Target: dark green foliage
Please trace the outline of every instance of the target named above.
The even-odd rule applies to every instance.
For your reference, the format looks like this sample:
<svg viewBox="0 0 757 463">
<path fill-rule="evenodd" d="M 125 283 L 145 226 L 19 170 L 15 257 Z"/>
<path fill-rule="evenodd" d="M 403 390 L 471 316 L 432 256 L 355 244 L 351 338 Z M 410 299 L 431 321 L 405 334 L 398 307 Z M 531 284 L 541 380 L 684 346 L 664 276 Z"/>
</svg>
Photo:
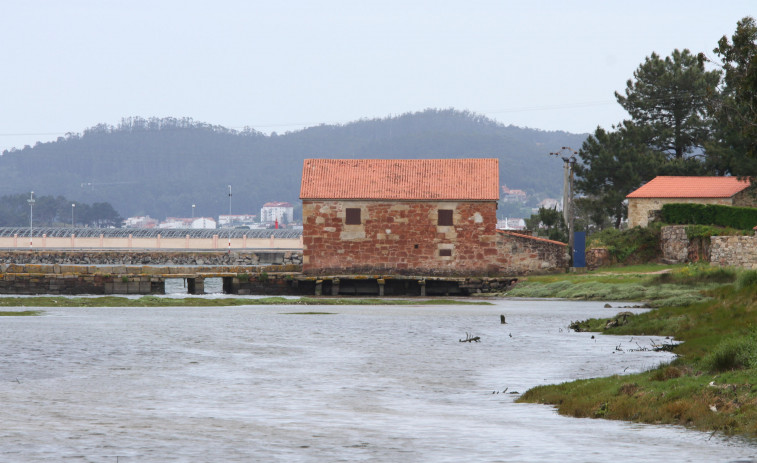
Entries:
<svg viewBox="0 0 757 463">
<path fill-rule="evenodd" d="M 590 236 L 586 247 L 603 247 L 607 248 L 614 261 L 618 263 L 631 264 L 655 261 L 659 253 L 659 245 L 660 231 L 659 227 L 652 226 L 644 228 L 640 227 L 624 230 L 610 229 L 606 229 Z"/>
<path fill-rule="evenodd" d="M 687 236 L 689 240 L 708 238 L 712 236 L 731 236 L 752 234 L 752 230 L 744 230 L 727 227 L 722 227 L 710 225 L 690 225 L 685 228 Z"/>
<path fill-rule="evenodd" d="M 612 217 L 616 229 L 627 215 L 627 208 L 624 202 L 625 196 L 655 176 L 664 162 L 664 158 L 646 145 L 645 141 L 649 136 L 648 131 L 626 121 L 610 132 L 598 127 L 593 135 L 588 137 L 579 151 L 580 162 L 575 167 L 576 179 L 575 184 L 576 190 L 586 196 L 583 200 L 583 206 L 591 216 L 597 216 L 591 220 L 599 226 L 603 221 L 602 215 Z"/>
<path fill-rule="evenodd" d="M 537 214 L 534 214 L 529 218 L 525 220 L 527 229 L 535 231 L 538 236 L 544 237 L 555 241 L 568 242 L 568 237 L 567 228 L 564 221 L 562 213 L 556 209 L 540 207 Z"/>
<path fill-rule="evenodd" d="M 757 225 L 757 208 L 750 208 L 719 205 L 687 204 L 677 203 L 663 205 L 662 210 L 662 218 L 665 223 L 674 224 L 688 224 L 711 225 L 734 228 L 744 230 L 750 230 Z"/>
<path fill-rule="evenodd" d="M 73 217 L 75 226 L 81 226 L 86 225 L 96 227 L 120 226 L 122 219 L 109 203 L 95 203 L 91 205 L 70 200 L 62 196 L 55 197 L 48 195 L 44 196 L 35 196 L 35 201 L 33 213 L 34 226 L 72 226 L 72 204 L 76 204 Z M 30 197 L 29 193 L 0 196 L 0 227 L 14 227 L 29 226 L 30 218 L 30 208 L 28 202 Z"/>
<path fill-rule="evenodd" d="M 627 110 L 635 124 L 649 129 L 648 146 L 656 151 L 666 154 L 672 158 L 681 160 L 696 148 L 701 147 L 708 138 L 710 129 L 710 123 L 707 111 L 709 102 L 714 98 L 720 78 L 720 71 L 706 71 L 704 67 L 704 55 L 693 55 L 687 48 L 680 52 L 677 48 L 670 56 L 663 59 L 654 52 L 634 71 L 634 80 L 628 79 L 624 97 L 615 92 L 617 102 Z"/>
<path fill-rule="evenodd" d="M 708 162 L 715 171 L 721 174 L 729 173 L 735 175 L 753 175 L 757 167 L 757 23 L 753 17 L 746 17 L 739 21 L 731 40 L 723 35 L 714 51 L 722 62 L 724 73 L 724 84 L 719 97 L 712 106 L 717 122 L 715 126 L 716 135 L 707 147 Z"/>
<path fill-rule="evenodd" d="M 237 131 L 184 119 L 130 118 L 113 127 L 102 124 L 84 131 L 82 135 L 72 134 L 49 143 L 39 143 L 32 148 L 7 151 L 0 157 L 0 195 L 32 190 L 45 194 L 59 194 L 87 202 L 109 201 L 124 217 L 147 214 L 160 219 L 166 216 L 189 216 L 194 203 L 197 216 L 215 216 L 229 213 L 227 185 L 232 184 L 234 190 L 232 213 L 256 213 L 266 201 L 288 201 L 298 206 L 303 160 L 307 158 L 430 158 L 496 157 L 500 159 L 500 183 L 529 192 L 559 197 L 562 183 L 561 168 L 546 153 L 560 146 L 579 146 L 586 137 L 562 132 L 550 132 L 506 126 L 485 117 L 468 112 L 429 109 L 425 111 L 381 119 L 363 120 L 343 125 L 322 125 L 288 133 L 266 135 L 251 129 Z"/>
</svg>

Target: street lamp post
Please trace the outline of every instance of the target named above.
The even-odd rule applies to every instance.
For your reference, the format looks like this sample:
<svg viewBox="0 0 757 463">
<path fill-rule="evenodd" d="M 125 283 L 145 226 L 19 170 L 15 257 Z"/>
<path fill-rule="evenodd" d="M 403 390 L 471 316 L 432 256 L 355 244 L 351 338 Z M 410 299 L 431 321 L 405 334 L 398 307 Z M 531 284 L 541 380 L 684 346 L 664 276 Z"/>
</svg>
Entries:
<svg viewBox="0 0 757 463">
<path fill-rule="evenodd" d="M 231 200 L 232 196 L 231 185 L 228 185 L 229 208 L 229 224 L 228 222 L 229 227 L 228 238 L 228 252 L 230 255 L 231 245 L 231 240 L 230 242 L 231 236 Z"/>
<path fill-rule="evenodd" d="M 576 160 L 576 156 L 578 153 L 571 148 L 563 146 L 558 152 L 551 152 L 550 155 L 560 156 L 564 162 L 563 208 L 563 214 L 565 222 L 568 228 L 569 249 L 571 266 L 573 265 L 574 239 L 574 231 L 573 190 L 573 173 Z M 567 151 L 567 155 L 562 154 Z"/>
<path fill-rule="evenodd" d="M 75 223 L 74 219 L 75 203 L 71 203 L 71 225 L 72 223 L 71 232 L 71 237 L 72 251 L 74 250 L 75 246 Z"/>
<path fill-rule="evenodd" d="M 33 206 L 35 202 L 34 197 L 33 198 L 34 192 L 32 191 L 31 190 L 30 199 L 26 201 L 29 203 L 30 207 L 30 249 L 34 248 L 33 247 Z"/>
<path fill-rule="evenodd" d="M 192 219 L 194 219 L 195 215 L 195 209 L 196 205 L 194 204 L 192 204 Z"/>
</svg>

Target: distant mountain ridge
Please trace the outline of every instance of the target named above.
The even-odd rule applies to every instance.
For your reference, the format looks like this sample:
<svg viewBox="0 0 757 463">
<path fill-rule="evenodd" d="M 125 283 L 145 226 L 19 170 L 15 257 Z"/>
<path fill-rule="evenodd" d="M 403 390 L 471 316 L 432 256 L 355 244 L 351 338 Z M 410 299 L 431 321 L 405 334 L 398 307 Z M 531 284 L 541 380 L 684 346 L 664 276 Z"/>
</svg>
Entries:
<svg viewBox="0 0 757 463">
<path fill-rule="evenodd" d="M 529 192 L 558 197 L 562 187 L 562 163 L 547 154 L 564 146 L 579 148 L 587 135 L 506 126 L 483 116 L 466 111 L 429 109 L 424 111 L 380 119 L 361 120 L 341 125 L 321 125 L 287 133 L 266 135 L 252 129 L 237 131 L 184 118 L 126 118 L 116 127 L 102 124 L 48 143 L 41 143 L 19 150 L 4 151 L 0 159 L 0 196 L 32 191 L 38 194 L 61 195 L 71 199 L 88 202 L 109 202 L 122 216 L 149 215 L 158 218 L 190 215 L 194 203 L 196 216 L 215 216 L 229 213 L 228 185 L 232 185 L 231 214 L 254 213 L 267 201 L 287 201 L 297 204 L 303 160 L 307 158 L 440 158 L 495 157 L 500 159 L 500 183 Z"/>
</svg>

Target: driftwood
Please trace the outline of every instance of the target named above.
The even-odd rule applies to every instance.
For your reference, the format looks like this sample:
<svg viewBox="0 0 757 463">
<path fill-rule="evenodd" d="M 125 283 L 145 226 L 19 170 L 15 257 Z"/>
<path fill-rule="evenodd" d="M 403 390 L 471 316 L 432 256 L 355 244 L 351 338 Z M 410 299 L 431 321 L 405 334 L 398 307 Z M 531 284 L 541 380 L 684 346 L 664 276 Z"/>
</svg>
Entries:
<svg viewBox="0 0 757 463">
<path fill-rule="evenodd" d="M 478 336 L 473 337 L 468 333 L 466 331 L 466 339 L 460 339 L 459 342 L 480 342 L 480 337 Z"/>
</svg>

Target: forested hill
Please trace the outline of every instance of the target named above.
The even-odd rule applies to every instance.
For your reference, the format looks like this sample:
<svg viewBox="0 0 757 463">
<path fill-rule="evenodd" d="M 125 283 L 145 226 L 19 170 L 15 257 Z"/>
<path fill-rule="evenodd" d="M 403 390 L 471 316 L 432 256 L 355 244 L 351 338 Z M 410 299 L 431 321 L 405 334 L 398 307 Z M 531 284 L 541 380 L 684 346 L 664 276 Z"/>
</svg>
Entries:
<svg viewBox="0 0 757 463">
<path fill-rule="evenodd" d="M 562 181 L 562 162 L 547 154 L 564 146 L 579 148 L 586 136 L 505 126 L 480 115 L 452 110 L 427 110 L 383 119 L 362 120 L 342 125 L 322 125 L 288 133 L 266 135 L 251 129 L 237 131 L 183 119 L 125 119 L 116 127 L 98 125 L 79 134 L 70 134 L 56 141 L 4 152 L 0 158 L 0 196 L 33 191 L 40 195 L 60 195 L 82 202 L 109 202 L 123 217 L 146 214 L 161 219 L 167 216 L 190 216 L 192 204 L 196 204 L 196 216 L 215 216 L 229 212 L 228 184 L 232 185 L 232 214 L 257 213 L 266 201 L 287 201 L 297 204 L 303 159 L 313 157 L 336 158 L 431 158 L 496 157 L 500 159 L 500 183 L 532 193 L 560 197 Z"/>
</svg>

